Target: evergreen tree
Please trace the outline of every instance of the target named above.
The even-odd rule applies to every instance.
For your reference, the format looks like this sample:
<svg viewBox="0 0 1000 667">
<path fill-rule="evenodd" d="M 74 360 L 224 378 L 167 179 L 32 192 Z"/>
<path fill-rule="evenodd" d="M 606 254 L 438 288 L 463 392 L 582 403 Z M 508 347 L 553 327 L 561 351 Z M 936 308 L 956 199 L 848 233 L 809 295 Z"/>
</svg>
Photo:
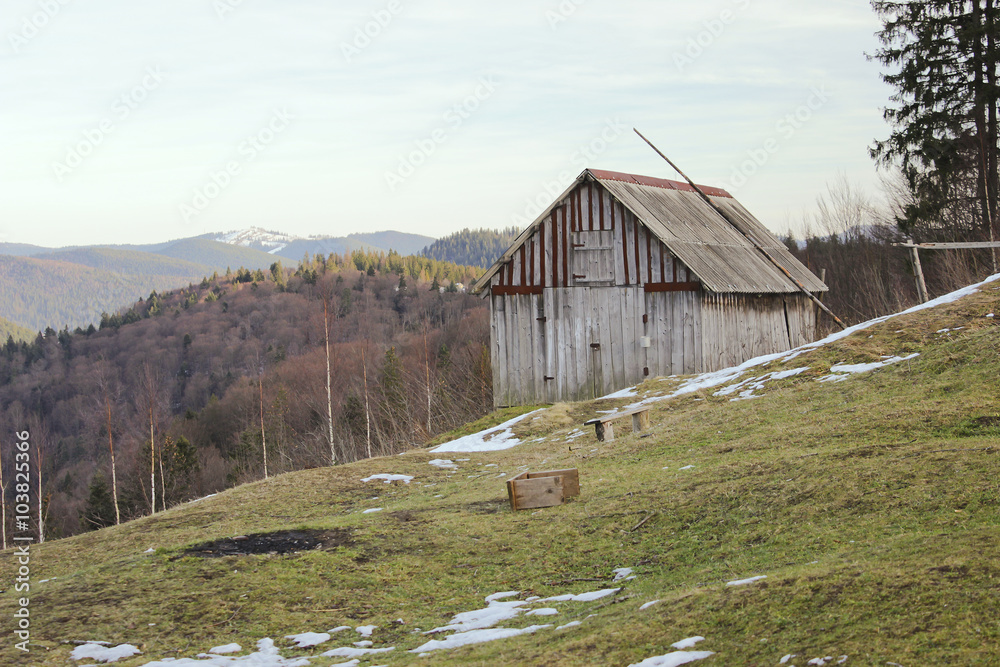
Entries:
<svg viewBox="0 0 1000 667">
<path fill-rule="evenodd" d="M 115 525 L 115 510 L 112 497 L 103 473 L 99 472 L 94 475 L 89 487 L 89 492 L 85 507 L 80 511 L 80 523 L 84 529 L 89 531 Z"/>
<path fill-rule="evenodd" d="M 997 235 L 998 171 L 998 119 L 1000 50 L 997 45 L 999 0 L 873 0 L 873 6 L 884 26 L 878 35 L 882 46 L 871 58 L 895 70 L 881 77 L 896 90 L 884 115 L 892 130 L 888 139 L 876 142 L 870 152 L 881 165 L 900 167 L 913 197 L 899 222 L 904 231 L 922 227 L 939 227 L 945 219 L 952 234 L 975 231 L 984 236 Z"/>
</svg>

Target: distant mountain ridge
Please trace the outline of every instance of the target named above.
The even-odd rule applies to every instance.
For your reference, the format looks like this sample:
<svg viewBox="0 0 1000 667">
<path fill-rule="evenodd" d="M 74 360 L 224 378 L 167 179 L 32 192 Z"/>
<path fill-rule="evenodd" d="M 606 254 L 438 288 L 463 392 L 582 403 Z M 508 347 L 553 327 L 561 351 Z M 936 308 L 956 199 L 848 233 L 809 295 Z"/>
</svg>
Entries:
<svg viewBox="0 0 1000 667">
<path fill-rule="evenodd" d="M 394 251 L 403 256 L 417 254 L 436 240 L 432 237 L 393 231 L 349 234 L 345 237 L 321 236 L 301 237 L 258 227 L 252 227 L 245 230 L 234 231 L 218 234 L 207 234 L 200 238 L 256 250 L 278 257 L 299 261 L 307 254 L 311 256 L 317 254 L 328 255 L 332 253 L 343 254 L 357 250 L 390 252 Z"/>
<path fill-rule="evenodd" d="M 0 317 L 29 330 L 72 328 L 99 322 L 103 312 L 114 313 L 157 290 L 169 290 L 199 282 L 205 277 L 239 268 L 268 270 L 277 260 L 293 266 L 307 255 L 346 254 L 356 250 L 415 255 L 435 240 L 431 237 L 392 231 L 351 234 L 345 237 L 303 237 L 252 227 L 247 230 L 205 235 L 152 244 L 75 246 L 55 248 L 15 243 L 0 243 Z"/>
</svg>

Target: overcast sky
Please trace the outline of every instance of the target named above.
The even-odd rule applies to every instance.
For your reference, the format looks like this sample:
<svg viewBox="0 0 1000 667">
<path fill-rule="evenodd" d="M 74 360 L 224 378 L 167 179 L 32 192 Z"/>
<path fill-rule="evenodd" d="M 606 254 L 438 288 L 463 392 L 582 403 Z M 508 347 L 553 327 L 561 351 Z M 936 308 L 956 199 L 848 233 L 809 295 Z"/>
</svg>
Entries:
<svg viewBox="0 0 1000 667">
<path fill-rule="evenodd" d="M 453 0 L 107 0 L 4 0 L 0 15 L 0 157 L 0 241 L 42 244 L 144 243 L 255 226 L 306 236 L 392 229 L 439 237 L 465 227 L 522 226 L 586 166 L 676 179 L 672 170 L 630 131 L 636 126 L 696 181 L 729 189 L 770 228 L 781 233 L 803 215 L 839 172 L 874 191 L 878 179 L 866 148 L 888 132 L 880 115 L 890 93 L 864 54 L 873 50 L 878 24 L 866 0 L 517 0 L 483 3 Z"/>
</svg>

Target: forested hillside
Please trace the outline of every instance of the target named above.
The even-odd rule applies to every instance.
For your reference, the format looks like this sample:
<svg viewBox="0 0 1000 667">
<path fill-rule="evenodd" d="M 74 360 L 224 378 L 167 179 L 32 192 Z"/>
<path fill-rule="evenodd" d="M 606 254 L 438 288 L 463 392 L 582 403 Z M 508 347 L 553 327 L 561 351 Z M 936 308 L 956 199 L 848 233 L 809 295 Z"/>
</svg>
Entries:
<svg viewBox="0 0 1000 667">
<path fill-rule="evenodd" d="M 520 230 L 513 227 L 502 230 L 475 230 L 465 229 L 438 240 L 426 247 L 421 254 L 426 257 L 442 261 L 454 262 L 458 264 L 485 267 L 492 265 L 513 242 Z"/>
<path fill-rule="evenodd" d="M 98 322 L 102 312 L 114 312 L 151 291 L 174 289 L 199 280 L 204 276 L 238 267 L 267 270 L 277 260 L 293 265 L 307 256 L 337 254 L 348 255 L 356 250 L 388 254 L 391 248 L 402 255 L 415 254 L 433 239 L 425 236 L 390 231 L 353 234 L 343 238 L 299 239 L 270 248 L 279 251 L 269 255 L 264 245 L 250 247 L 216 240 L 210 235 L 145 245 L 98 246 L 50 248 L 20 244 L 0 244 L 0 316 L 33 330 L 72 328 Z"/>
<path fill-rule="evenodd" d="M 0 317 L 0 341 L 6 341 L 10 336 L 15 342 L 30 341 L 35 337 L 36 333 L 31 330 Z"/>
<path fill-rule="evenodd" d="M 42 477 L 49 535 L 65 535 L 114 522 L 113 496 L 116 479 L 121 518 L 136 517 L 164 507 L 266 475 L 405 450 L 432 435 L 484 414 L 492 408 L 487 309 L 481 299 L 450 288 L 456 282 L 472 282 L 477 270 L 418 257 L 356 252 L 346 256 L 315 257 L 291 271 L 276 261 L 269 271 L 240 269 L 227 275 L 205 278 L 186 289 L 148 296 L 126 310 L 103 317 L 99 327 L 46 332 L 30 343 L 7 343 L 0 354 L 0 419 L 7 430 L 28 426 L 42 449 Z"/>
<path fill-rule="evenodd" d="M 169 288 L 199 279 L 203 273 L 189 276 L 126 273 L 113 270 L 97 269 L 79 264 L 42 258 L 0 256 L 0 316 L 35 331 L 51 328 L 84 326 L 98 320 L 102 311 L 113 311 L 153 290 Z"/>
<path fill-rule="evenodd" d="M 117 274 L 171 276 L 186 279 L 204 274 L 206 267 L 186 258 L 174 258 L 135 250 L 103 247 L 89 247 L 71 250 L 62 250 L 44 255 L 43 260 L 70 263 Z"/>
</svg>

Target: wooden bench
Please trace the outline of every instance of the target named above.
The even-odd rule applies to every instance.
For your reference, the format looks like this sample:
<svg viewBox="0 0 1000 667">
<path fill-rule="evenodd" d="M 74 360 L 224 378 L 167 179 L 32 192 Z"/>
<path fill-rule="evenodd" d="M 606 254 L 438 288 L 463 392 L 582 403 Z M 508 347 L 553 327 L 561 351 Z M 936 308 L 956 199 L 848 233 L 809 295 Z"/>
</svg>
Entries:
<svg viewBox="0 0 1000 667">
<path fill-rule="evenodd" d="M 622 412 L 617 412 L 592 419 L 586 422 L 585 425 L 595 425 L 597 439 L 602 442 L 610 442 L 614 440 L 614 434 L 612 422 L 619 419 L 630 416 L 632 417 L 632 429 L 634 433 L 641 432 L 649 429 L 650 424 L 649 413 L 649 407 L 640 407 L 634 409 Z"/>
<path fill-rule="evenodd" d="M 579 474 L 577 469 L 559 470 L 533 473 L 525 471 L 507 481 L 507 488 L 510 503 L 513 511 L 556 506 L 562 504 L 566 498 L 580 496 Z"/>
</svg>

